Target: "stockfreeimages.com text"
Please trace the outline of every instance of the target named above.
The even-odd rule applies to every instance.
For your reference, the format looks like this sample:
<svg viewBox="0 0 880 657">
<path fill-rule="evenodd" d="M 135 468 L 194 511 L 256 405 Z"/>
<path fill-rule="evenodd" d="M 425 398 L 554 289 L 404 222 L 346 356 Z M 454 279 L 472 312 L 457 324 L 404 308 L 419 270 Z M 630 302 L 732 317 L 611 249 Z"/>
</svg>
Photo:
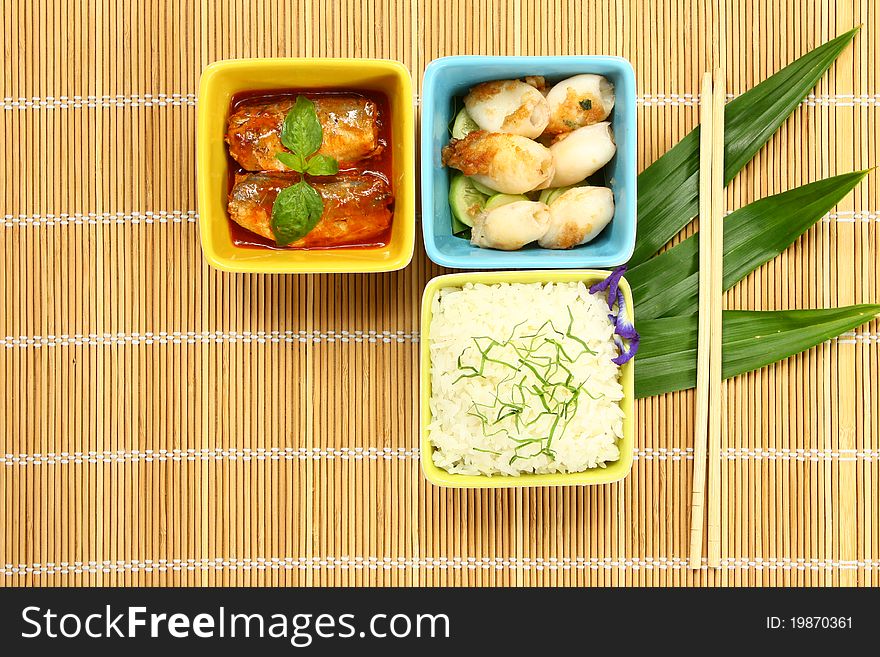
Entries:
<svg viewBox="0 0 880 657">
<path fill-rule="evenodd" d="M 23 608 L 21 616 L 25 626 L 20 635 L 24 638 L 120 638 L 127 639 L 168 637 L 182 639 L 193 637 L 205 639 L 236 638 L 263 638 L 286 639 L 294 647 L 308 647 L 316 639 L 381 638 L 450 638 L 450 622 L 447 614 L 373 614 L 360 630 L 355 614 L 271 613 L 233 613 L 222 607 L 211 613 L 204 612 L 196 614 L 151 612 L 144 606 L 133 606 L 114 611 L 109 604 L 103 610 L 90 613 L 59 611 L 32 606 Z"/>
</svg>

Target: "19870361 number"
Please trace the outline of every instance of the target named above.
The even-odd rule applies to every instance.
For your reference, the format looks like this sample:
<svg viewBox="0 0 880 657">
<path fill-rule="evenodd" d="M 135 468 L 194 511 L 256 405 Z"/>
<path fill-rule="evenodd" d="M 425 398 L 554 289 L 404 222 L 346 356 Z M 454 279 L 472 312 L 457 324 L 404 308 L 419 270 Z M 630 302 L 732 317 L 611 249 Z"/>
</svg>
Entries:
<svg viewBox="0 0 880 657">
<path fill-rule="evenodd" d="M 775 616 L 768 616 L 766 619 L 766 629 L 852 629 L 852 617 L 806 616 L 794 616 L 787 618 L 783 618 Z"/>
</svg>

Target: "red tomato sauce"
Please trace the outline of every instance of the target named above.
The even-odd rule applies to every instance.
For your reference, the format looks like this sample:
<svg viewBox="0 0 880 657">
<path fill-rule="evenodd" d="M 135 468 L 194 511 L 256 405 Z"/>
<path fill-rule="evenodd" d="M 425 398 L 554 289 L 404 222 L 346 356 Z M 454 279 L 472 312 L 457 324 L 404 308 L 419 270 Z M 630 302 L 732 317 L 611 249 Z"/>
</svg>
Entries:
<svg viewBox="0 0 880 657">
<path fill-rule="evenodd" d="M 280 89 L 246 91 L 235 94 L 230 103 L 229 114 L 231 115 L 242 102 L 258 99 L 272 101 L 301 95 L 311 99 L 335 95 L 358 96 L 372 100 L 377 105 L 378 142 L 383 148 L 379 155 L 359 162 L 354 165 L 339 169 L 339 174 L 371 174 L 383 177 L 393 190 L 393 178 L 391 136 L 391 117 L 389 101 L 383 93 L 369 90 L 314 90 Z M 232 241 L 236 246 L 248 248 L 264 248 L 282 250 L 354 249 L 377 248 L 386 246 L 390 241 L 393 224 L 384 232 L 379 240 L 366 244 L 355 244 L 319 247 L 279 247 L 274 242 L 243 227 L 227 217 Z M 228 193 L 233 189 L 236 174 L 247 172 L 232 158 L 227 149 L 228 173 Z M 307 181 L 328 182 L 333 180 L 334 176 L 307 177 Z M 393 204 L 391 210 L 393 215 Z"/>
</svg>

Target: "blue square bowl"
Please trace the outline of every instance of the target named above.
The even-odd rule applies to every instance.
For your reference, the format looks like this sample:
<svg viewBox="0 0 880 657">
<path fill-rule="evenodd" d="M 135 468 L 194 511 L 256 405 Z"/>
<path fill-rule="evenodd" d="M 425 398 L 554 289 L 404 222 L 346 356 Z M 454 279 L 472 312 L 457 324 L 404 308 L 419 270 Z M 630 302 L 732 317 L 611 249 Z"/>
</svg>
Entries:
<svg viewBox="0 0 880 657">
<path fill-rule="evenodd" d="M 515 57 L 453 56 L 434 60 L 427 66 L 423 80 L 421 131 L 421 178 L 422 224 L 426 253 L 436 263 L 446 267 L 464 269 L 547 269 L 611 267 L 628 262 L 635 244 L 637 156 L 635 76 L 631 64 L 624 58 L 601 56 Z M 452 219 L 448 199 L 450 171 L 441 164 L 441 150 L 449 141 L 454 97 L 463 97 L 472 86 L 485 81 L 519 78 L 529 75 L 543 75 L 550 83 L 581 73 L 604 74 L 615 86 L 615 105 L 610 117 L 617 147 L 616 155 L 605 168 L 606 179 L 614 194 L 615 213 L 611 222 L 595 240 L 570 250 L 548 250 L 533 245 L 518 251 L 509 252 L 478 248 L 452 234 Z"/>
</svg>

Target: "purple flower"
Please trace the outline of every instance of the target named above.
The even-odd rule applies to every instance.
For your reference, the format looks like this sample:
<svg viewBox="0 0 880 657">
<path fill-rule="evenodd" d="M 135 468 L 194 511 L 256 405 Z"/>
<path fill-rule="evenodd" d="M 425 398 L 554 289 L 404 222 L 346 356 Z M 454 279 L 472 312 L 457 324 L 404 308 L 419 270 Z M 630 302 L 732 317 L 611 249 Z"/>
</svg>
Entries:
<svg viewBox="0 0 880 657">
<path fill-rule="evenodd" d="M 638 334 L 633 325 L 629 319 L 622 291 L 618 290 L 617 295 L 617 303 L 618 311 L 616 317 L 611 316 L 615 324 L 615 333 L 620 336 L 626 339 L 638 338 Z"/>
<path fill-rule="evenodd" d="M 590 293 L 595 294 L 607 290 L 607 302 L 612 313 L 608 315 L 614 326 L 614 340 L 620 354 L 611 360 L 616 364 L 621 365 L 632 359 L 638 351 L 640 337 L 633 324 L 629 319 L 623 294 L 619 287 L 619 281 L 627 269 L 626 265 L 622 265 L 611 272 L 608 277 L 590 287 Z M 614 312 L 615 305 L 617 310 Z"/>
<path fill-rule="evenodd" d="M 640 338 L 637 332 L 636 335 L 628 340 L 628 347 L 621 338 L 615 335 L 615 341 L 620 352 L 618 356 L 612 359 L 612 362 L 618 365 L 622 365 L 633 358 L 638 351 Z"/>
<path fill-rule="evenodd" d="M 613 302 L 617 299 L 619 282 L 623 275 L 627 270 L 627 265 L 624 264 L 614 269 L 608 277 L 601 281 L 596 283 L 589 288 L 589 291 L 592 295 L 602 291 L 608 290 L 608 302 L 609 308 L 612 308 Z"/>
</svg>

